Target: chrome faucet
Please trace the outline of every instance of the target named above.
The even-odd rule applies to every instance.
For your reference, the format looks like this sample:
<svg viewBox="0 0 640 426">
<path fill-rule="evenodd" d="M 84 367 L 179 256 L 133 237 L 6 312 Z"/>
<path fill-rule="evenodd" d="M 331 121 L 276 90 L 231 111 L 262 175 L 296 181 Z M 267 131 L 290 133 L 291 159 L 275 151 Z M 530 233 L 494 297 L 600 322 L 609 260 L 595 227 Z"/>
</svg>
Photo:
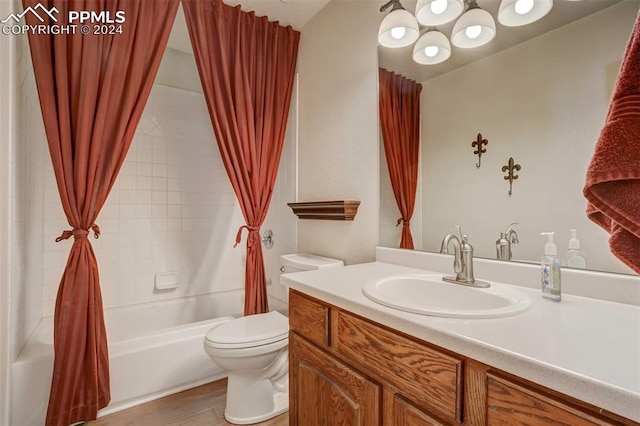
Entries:
<svg viewBox="0 0 640 426">
<path fill-rule="evenodd" d="M 510 261 L 512 258 L 511 244 L 515 244 L 519 243 L 518 235 L 514 229 L 515 225 L 517 225 L 520 223 L 512 223 L 505 232 L 500 234 L 500 239 L 496 241 L 496 256 L 498 260 L 505 260 Z"/>
<path fill-rule="evenodd" d="M 447 234 L 442 241 L 440 253 L 445 254 L 450 254 L 448 250 L 449 245 L 452 241 L 454 245 L 454 261 L 453 265 L 456 276 L 447 276 L 443 277 L 444 281 L 473 287 L 486 288 L 491 285 L 487 282 L 475 280 L 473 272 L 473 247 L 469 244 L 467 235 L 462 235 L 461 225 L 455 225 L 460 235 L 460 240 L 455 234 Z"/>
</svg>

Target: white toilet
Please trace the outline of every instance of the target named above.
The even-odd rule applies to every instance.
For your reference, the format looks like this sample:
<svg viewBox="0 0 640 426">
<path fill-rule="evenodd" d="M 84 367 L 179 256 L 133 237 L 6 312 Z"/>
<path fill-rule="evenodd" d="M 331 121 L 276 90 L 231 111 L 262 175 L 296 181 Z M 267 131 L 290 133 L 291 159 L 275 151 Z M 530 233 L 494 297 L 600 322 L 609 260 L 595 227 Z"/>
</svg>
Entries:
<svg viewBox="0 0 640 426">
<path fill-rule="evenodd" d="M 288 318 L 277 311 L 248 316 L 228 321 L 216 326 L 208 331 L 205 337 L 204 346 L 206 352 L 216 364 L 228 372 L 227 397 L 225 412 L 225 417 L 228 422 L 236 424 L 250 424 L 260 422 L 276 416 L 288 410 Z M 282 272 L 293 272 L 343 266 L 343 261 L 307 254 L 281 255 Z"/>
</svg>

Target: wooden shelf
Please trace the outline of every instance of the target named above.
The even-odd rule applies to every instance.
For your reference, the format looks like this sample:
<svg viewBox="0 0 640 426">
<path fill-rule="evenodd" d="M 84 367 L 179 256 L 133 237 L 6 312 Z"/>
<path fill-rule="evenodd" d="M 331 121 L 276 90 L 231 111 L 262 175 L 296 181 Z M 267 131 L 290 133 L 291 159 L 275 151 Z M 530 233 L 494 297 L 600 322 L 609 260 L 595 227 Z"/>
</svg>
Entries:
<svg viewBox="0 0 640 426">
<path fill-rule="evenodd" d="M 356 214 L 360 201 L 352 200 L 341 200 L 337 201 L 325 201 L 307 202 L 287 203 L 296 215 L 301 219 L 341 220 L 345 220 L 352 221 Z"/>
</svg>

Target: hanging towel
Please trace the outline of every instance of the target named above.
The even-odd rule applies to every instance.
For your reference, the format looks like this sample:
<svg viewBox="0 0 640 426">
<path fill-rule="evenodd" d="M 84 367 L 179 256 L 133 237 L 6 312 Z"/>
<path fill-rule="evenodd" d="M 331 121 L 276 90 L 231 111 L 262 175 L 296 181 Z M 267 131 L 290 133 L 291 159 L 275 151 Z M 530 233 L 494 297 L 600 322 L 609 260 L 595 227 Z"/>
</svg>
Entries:
<svg viewBox="0 0 640 426">
<path fill-rule="evenodd" d="M 612 253 L 636 272 L 640 274 L 640 12 L 634 26 L 617 79 L 614 92 L 605 123 L 596 145 L 595 150 L 587 171 L 586 182 L 583 192 L 588 201 L 587 217 L 610 233 L 609 245 Z"/>
</svg>

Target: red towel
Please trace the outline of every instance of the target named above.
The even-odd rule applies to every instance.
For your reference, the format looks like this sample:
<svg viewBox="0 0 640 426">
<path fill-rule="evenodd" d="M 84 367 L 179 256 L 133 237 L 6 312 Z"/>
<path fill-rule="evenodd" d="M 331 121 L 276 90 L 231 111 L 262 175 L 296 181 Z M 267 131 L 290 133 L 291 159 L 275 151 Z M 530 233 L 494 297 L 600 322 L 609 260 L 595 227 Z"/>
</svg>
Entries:
<svg viewBox="0 0 640 426">
<path fill-rule="evenodd" d="M 612 253 L 636 272 L 640 274 L 640 12 L 634 26 L 617 79 L 613 96 L 605 123 L 598 140 L 587 173 L 584 194 L 588 201 L 587 214 L 590 219 L 610 233 L 609 245 Z"/>
</svg>

